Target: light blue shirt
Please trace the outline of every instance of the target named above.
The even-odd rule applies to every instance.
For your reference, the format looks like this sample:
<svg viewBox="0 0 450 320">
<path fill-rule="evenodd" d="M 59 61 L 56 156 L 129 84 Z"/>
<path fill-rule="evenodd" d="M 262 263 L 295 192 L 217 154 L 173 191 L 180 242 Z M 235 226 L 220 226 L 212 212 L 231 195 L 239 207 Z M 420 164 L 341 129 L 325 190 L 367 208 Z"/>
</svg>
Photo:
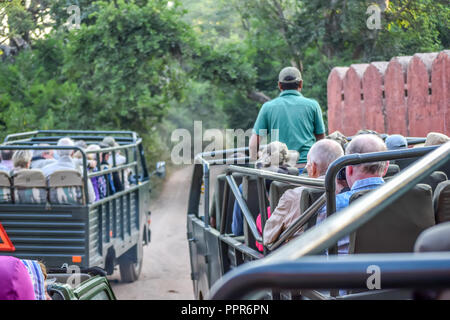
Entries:
<svg viewBox="0 0 450 320">
<path fill-rule="evenodd" d="M 337 195 L 336 198 L 336 212 L 344 208 L 349 206 L 349 202 L 352 195 L 357 192 L 364 190 L 369 190 L 377 188 L 384 183 L 383 178 L 379 177 L 372 177 L 365 179 L 359 180 L 354 183 L 350 191 L 345 192 Z M 349 244 L 349 236 L 346 236 L 338 241 L 338 254 L 348 254 Z M 319 212 L 317 218 L 316 226 L 317 225 L 327 218 L 326 210 L 326 206 L 323 206 Z"/>
</svg>

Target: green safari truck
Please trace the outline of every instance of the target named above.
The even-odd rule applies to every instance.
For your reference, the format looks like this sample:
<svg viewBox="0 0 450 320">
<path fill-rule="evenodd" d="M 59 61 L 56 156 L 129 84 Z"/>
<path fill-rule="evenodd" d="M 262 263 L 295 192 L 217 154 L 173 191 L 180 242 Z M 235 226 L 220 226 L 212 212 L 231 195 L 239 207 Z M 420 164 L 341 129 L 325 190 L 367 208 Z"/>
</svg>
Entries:
<svg viewBox="0 0 450 320">
<path fill-rule="evenodd" d="M 150 177 L 154 174 L 161 176 L 165 175 L 165 165 L 162 161 L 157 164 L 157 169 L 152 172 L 148 171 L 141 138 L 133 131 L 86 131 L 41 130 L 8 135 L 0 147 L 0 151 L 11 150 L 54 150 L 69 149 L 78 153 L 81 173 L 78 179 L 65 179 L 76 186 L 82 193 L 81 201 L 77 203 L 71 202 L 52 201 L 51 193 L 53 188 L 64 187 L 64 171 L 57 185 L 52 185 L 50 176 L 43 181 L 38 171 L 32 179 L 19 179 L 7 172 L 0 171 L 0 191 L 11 194 L 0 198 L 0 228 L 3 228 L 3 236 L 0 242 L 0 255 L 10 255 L 23 259 L 41 260 L 50 272 L 59 273 L 74 269 L 81 273 L 100 267 L 109 275 L 113 274 L 115 266 L 119 265 L 122 282 L 132 282 L 138 279 L 143 263 L 143 246 L 150 243 Z M 89 186 L 95 178 L 103 177 L 108 183 L 113 176 L 118 177 L 125 187 L 112 193 L 109 187 L 106 196 L 89 203 Z M 82 140 L 88 145 L 101 143 L 105 137 L 113 137 L 116 145 L 88 151 L 77 146 L 66 147 L 57 145 L 58 140 L 67 136 L 76 142 Z M 16 195 L 29 189 L 33 192 L 46 192 L 47 196 L 41 202 L 23 201 Z M 112 161 L 108 167 L 99 165 L 107 153 Z M 120 154 L 122 161 L 117 161 Z"/>
</svg>

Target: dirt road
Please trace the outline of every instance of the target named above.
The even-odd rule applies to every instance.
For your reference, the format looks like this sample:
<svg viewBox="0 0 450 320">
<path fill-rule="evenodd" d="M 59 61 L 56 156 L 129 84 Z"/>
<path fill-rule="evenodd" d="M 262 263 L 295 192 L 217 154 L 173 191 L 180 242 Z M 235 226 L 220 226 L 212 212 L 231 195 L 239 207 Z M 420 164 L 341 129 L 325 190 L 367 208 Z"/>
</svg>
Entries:
<svg viewBox="0 0 450 320">
<path fill-rule="evenodd" d="M 176 171 L 168 178 L 158 199 L 151 204 L 152 220 L 151 224 L 152 238 L 150 245 L 144 248 L 144 264 L 139 280 L 134 283 L 121 283 L 118 268 L 113 275 L 109 277 L 115 293 L 118 299 L 152 299 L 194 299 L 193 289 L 190 277 L 190 267 L 188 243 L 186 236 L 186 214 L 192 170 L 191 166 Z"/>
</svg>

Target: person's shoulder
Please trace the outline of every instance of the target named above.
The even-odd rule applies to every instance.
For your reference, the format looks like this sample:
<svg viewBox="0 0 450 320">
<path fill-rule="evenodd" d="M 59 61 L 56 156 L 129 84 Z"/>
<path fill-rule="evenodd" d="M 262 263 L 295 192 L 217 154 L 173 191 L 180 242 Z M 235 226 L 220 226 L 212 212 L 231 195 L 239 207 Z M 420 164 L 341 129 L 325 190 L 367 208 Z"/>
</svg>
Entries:
<svg viewBox="0 0 450 320">
<path fill-rule="evenodd" d="M 304 103 L 308 104 L 313 107 L 317 107 L 320 108 L 320 106 L 318 102 L 318 101 L 313 98 L 309 98 L 302 95 L 300 98 L 301 98 Z"/>
</svg>

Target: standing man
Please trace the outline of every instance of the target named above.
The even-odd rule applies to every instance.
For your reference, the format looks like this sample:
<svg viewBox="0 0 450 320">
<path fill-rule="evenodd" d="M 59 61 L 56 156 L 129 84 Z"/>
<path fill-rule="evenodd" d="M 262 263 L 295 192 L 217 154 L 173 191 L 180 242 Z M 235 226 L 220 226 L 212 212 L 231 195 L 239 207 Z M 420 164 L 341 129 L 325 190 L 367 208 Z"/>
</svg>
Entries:
<svg viewBox="0 0 450 320">
<path fill-rule="evenodd" d="M 267 135 L 271 135 L 271 139 L 278 140 L 286 144 L 289 150 L 294 150 L 298 151 L 300 155 L 297 167 L 304 168 L 306 164 L 308 151 L 316 141 L 323 139 L 325 136 L 325 129 L 322 117 L 322 112 L 318 103 L 314 100 L 305 98 L 301 93 L 303 83 L 301 73 L 297 68 L 291 67 L 287 67 L 280 71 L 278 85 L 281 92 L 279 97 L 268 102 L 263 105 L 259 113 L 254 126 L 252 136 L 250 140 L 250 159 L 256 160 L 261 138 Z M 276 130 L 278 130 L 278 139 L 276 139 Z"/>
</svg>

